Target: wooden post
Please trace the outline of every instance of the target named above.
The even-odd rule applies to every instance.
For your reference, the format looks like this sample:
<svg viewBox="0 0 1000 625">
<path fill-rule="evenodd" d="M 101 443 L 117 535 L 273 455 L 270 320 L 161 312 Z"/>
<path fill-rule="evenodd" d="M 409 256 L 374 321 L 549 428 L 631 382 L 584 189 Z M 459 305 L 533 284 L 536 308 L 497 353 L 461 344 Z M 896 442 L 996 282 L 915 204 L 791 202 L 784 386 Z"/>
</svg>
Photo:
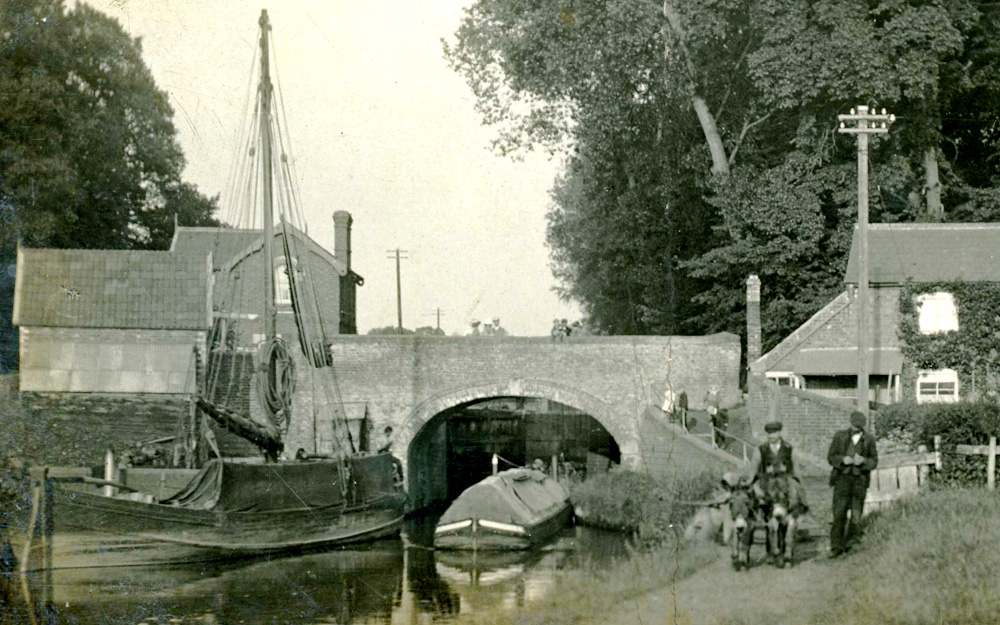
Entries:
<svg viewBox="0 0 1000 625">
<path fill-rule="evenodd" d="M 553 479 L 558 479 L 557 455 L 552 455 L 551 466 L 553 471 L 551 471 Z"/>
<path fill-rule="evenodd" d="M 491 465 L 492 463 L 492 474 L 495 475 L 498 473 L 498 456 L 495 452 L 492 456 Z"/>
<path fill-rule="evenodd" d="M 937 471 L 941 471 L 943 467 L 942 464 L 941 439 L 941 435 L 935 435 L 933 440 L 934 444 L 934 448 L 936 459 L 935 467 Z"/>
<path fill-rule="evenodd" d="M 20 572 L 22 576 L 25 575 L 28 569 L 31 552 L 32 543 L 36 531 L 40 507 L 42 500 L 42 489 L 36 482 L 32 489 L 32 509 L 30 517 L 26 540 L 20 565 Z"/>
<path fill-rule="evenodd" d="M 987 487 L 990 491 L 995 489 L 996 456 L 996 437 L 991 435 L 989 443 L 989 450 L 987 458 Z"/>
<path fill-rule="evenodd" d="M 46 571 L 51 571 L 52 565 L 52 554 L 54 531 L 54 483 L 49 477 L 49 468 L 45 467 L 42 474 L 42 479 L 43 499 L 41 508 L 42 532 L 43 565 Z"/>
<path fill-rule="evenodd" d="M 47 467 L 43 470 L 42 479 L 43 502 L 41 507 L 42 521 L 42 557 L 43 573 L 41 595 L 42 622 L 47 624 L 56 622 L 52 604 L 53 586 L 52 574 L 53 560 L 54 514 L 54 484 L 48 475 L 49 471 Z"/>
<path fill-rule="evenodd" d="M 109 447 L 106 451 L 104 466 L 104 480 L 111 482 L 116 482 L 117 478 L 115 466 L 115 461 L 112 449 Z M 108 485 L 103 488 L 103 497 L 115 497 L 116 491 L 113 486 Z"/>
</svg>

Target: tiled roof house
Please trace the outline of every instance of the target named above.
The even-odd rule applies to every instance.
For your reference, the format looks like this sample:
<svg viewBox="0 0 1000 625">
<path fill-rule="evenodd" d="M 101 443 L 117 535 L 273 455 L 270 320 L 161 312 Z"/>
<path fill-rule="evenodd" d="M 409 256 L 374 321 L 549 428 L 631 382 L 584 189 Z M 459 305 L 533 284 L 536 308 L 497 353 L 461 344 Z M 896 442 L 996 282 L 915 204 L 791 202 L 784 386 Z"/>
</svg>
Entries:
<svg viewBox="0 0 1000 625">
<path fill-rule="evenodd" d="M 20 384 L 21 392 L 184 393 L 193 389 L 194 346 L 203 344 L 212 323 L 209 256 L 185 256 L 168 252 L 92 250 L 19 249 L 18 256 L 13 323 L 19 327 L 21 347 Z"/>
<path fill-rule="evenodd" d="M 196 387 L 196 350 L 204 362 L 213 328 L 235 317 L 249 322 L 241 325 L 240 347 L 250 347 L 262 338 L 263 232 L 254 230 L 178 227 L 169 251 L 19 249 L 18 255 L 13 322 L 18 328 L 20 344 L 20 389 L 22 401 L 32 412 L 64 425 L 42 432 L 36 455 L 47 462 L 99 462 L 105 445 L 176 435 L 179 421 L 188 415 L 188 398 Z M 335 250 L 332 254 L 302 232 L 288 226 L 291 241 L 309 267 L 319 304 L 317 310 L 327 336 L 355 332 L 355 292 L 364 280 L 350 269 L 350 214 L 340 210 L 334 214 Z M 290 342 L 297 342 L 296 327 L 288 297 L 287 261 L 280 245 L 276 245 L 274 274 L 279 297 L 277 331 Z M 56 442 L 56 431 L 66 434 L 66 446 L 75 449 L 79 440 L 92 439 L 95 443 L 72 458 Z M 251 380 L 248 368 L 231 387 L 248 397 Z M 233 358 L 248 356 L 253 350 L 237 350 Z M 219 444 L 227 454 L 227 441 L 220 436 Z M 306 416 L 313 411 L 297 406 L 297 411 Z"/>
<path fill-rule="evenodd" d="M 871 224 L 869 234 L 870 281 L 869 332 L 871 338 L 869 362 L 871 401 L 890 403 L 908 399 L 919 401 L 955 401 L 961 396 L 958 374 L 951 370 L 918 370 L 903 358 L 898 331 L 900 319 L 899 300 L 902 286 L 908 282 L 916 284 L 958 281 L 975 282 L 1000 282 L 1000 223 L 979 223 L 975 224 Z M 845 275 L 845 290 L 769 352 L 750 364 L 751 372 L 764 375 L 782 385 L 804 389 L 836 399 L 855 400 L 858 349 L 857 284 L 859 245 L 856 231 Z M 922 297 L 918 304 L 921 331 L 931 333 L 956 328 L 961 322 L 950 293 L 934 293 Z"/>
</svg>

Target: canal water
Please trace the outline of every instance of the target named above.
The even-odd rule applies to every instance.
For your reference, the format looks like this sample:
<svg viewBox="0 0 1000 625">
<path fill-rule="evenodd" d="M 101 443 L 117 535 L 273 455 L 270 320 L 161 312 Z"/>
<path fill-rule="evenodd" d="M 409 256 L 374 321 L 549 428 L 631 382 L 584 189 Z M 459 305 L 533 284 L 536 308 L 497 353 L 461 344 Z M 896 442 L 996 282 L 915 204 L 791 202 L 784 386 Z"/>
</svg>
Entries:
<svg viewBox="0 0 1000 625">
<path fill-rule="evenodd" d="M 582 526 L 569 526 L 539 549 L 521 553 L 493 554 L 433 551 L 432 538 L 437 517 L 429 515 L 409 520 L 400 539 L 386 540 L 350 549 L 291 556 L 174 566 L 67 570 L 53 571 L 51 605 L 55 622 L 88 624 L 187 623 L 263 624 L 274 623 L 359 625 L 438 622 L 465 613 L 491 610 L 517 612 L 551 592 L 557 571 L 568 568 L 599 567 L 628 555 L 624 535 Z M 14 583 L 7 608 L 24 606 L 24 588 Z M 33 602 L 39 594 L 38 579 L 29 584 Z"/>
</svg>

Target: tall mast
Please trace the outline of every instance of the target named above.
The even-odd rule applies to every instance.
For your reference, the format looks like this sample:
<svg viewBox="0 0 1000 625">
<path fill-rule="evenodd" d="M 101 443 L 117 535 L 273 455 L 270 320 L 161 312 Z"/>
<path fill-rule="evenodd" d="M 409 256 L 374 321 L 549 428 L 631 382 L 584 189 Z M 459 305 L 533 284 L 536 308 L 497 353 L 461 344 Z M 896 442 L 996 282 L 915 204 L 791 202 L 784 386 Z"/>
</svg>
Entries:
<svg viewBox="0 0 1000 625">
<path fill-rule="evenodd" d="M 274 234 L 273 227 L 272 151 L 270 122 L 272 86 L 269 71 L 269 51 L 268 38 L 270 26 L 266 8 L 263 9 L 259 21 L 261 36 L 260 96 L 261 108 L 259 117 L 263 173 L 263 216 L 266 308 L 265 313 L 265 335 L 268 342 L 276 336 L 276 318 L 277 314 L 275 298 L 273 243 Z"/>
</svg>

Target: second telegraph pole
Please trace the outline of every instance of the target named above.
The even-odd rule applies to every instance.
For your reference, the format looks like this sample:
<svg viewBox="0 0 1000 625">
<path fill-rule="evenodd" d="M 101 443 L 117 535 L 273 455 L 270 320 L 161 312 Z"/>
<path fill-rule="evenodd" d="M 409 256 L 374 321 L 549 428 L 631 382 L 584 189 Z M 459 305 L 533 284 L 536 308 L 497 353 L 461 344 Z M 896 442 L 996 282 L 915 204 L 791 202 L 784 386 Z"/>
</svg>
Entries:
<svg viewBox="0 0 1000 625">
<path fill-rule="evenodd" d="M 401 301 L 401 289 L 400 260 L 408 257 L 401 256 L 401 253 L 405 253 L 408 251 L 397 248 L 394 250 L 388 250 L 389 254 L 388 258 L 395 258 L 396 264 L 397 292 L 398 333 L 403 334 L 402 308 Z"/>
<path fill-rule="evenodd" d="M 884 108 L 880 114 L 870 113 L 866 105 L 859 105 L 857 111 L 852 109 L 850 115 L 839 115 L 840 127 L 838 132 L 858 135 L 858 243 L 859 247 L 857 308 L 858 318 L 858 365 L 857 388 L 857 409 L 865 415 L 869 432 L 872 426 L 869 410 L 869 361 L 868 356 L 870 338 L 868 332 L 869 282 L 868 211 L 868 151 L 870 134 L 884 134 L 888 132 L 888 127 L 895 119 L 895 115 L 887 115 Z M 856 126 L 848 127 L 846 122 L 856 122 Z"/>
</svg>

